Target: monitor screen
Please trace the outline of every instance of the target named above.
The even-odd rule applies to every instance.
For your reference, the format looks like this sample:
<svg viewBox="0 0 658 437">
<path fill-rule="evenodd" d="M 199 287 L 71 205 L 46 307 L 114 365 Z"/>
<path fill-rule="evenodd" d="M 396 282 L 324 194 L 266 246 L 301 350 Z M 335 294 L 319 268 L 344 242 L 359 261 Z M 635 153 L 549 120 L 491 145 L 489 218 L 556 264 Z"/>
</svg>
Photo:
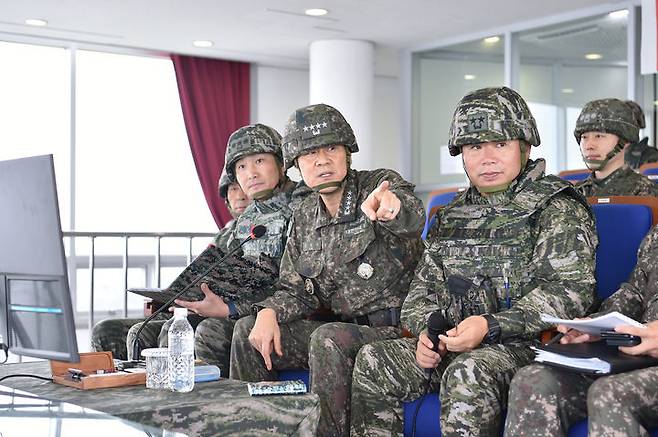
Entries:
<svg viewBox="0 0 658 437">
<path fill-rule="evenodd" d="M 79 360 L 63 244 L 52 155 L 48 155 L 0 162 L 0 255 L 0 327 L 3 340 L 13 353 L 35 357 L 77 362 Z"/>
</svg>

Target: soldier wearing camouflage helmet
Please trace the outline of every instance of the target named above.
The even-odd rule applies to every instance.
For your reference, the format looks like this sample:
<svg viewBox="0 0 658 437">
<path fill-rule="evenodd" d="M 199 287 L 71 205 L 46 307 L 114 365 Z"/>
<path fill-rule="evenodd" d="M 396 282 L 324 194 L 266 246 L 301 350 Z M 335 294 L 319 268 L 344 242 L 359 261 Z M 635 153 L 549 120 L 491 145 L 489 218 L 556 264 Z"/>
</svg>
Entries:
<svg viewBox="0 0 658 437">
<path fill-rule="evenodd" d="M 223 170 L 218 183 L 218 194 L 226 203 L 228 209 L 234 220 L 243 213 L 251 202 L 238 183 L 233 179 L 229 177 L 227 172 Z"/>
<path fill-rule="evenodd" d="M 281 135 L 274 129 L 261 123 L 238 128 L 229 138 L 225 157 L 225 170 L 228 177 L 237 181 L 244 193 L 253 201 L 240 216 L 235 219 L 235 229 L 226 239 L 226 246 L 230 250 L 248 237 L 255 226 L 266 225 L 267 231 L 263 237 L 250 241 L 242 246 L 242 256 L 259 262 L 275 266 L 277 271 L 286 244 L 288 224 L 294 208 L 298 201 L 306 192 L 303 187 L 299 187 L 286 176 L 281 149 Z M 252 305 L 270 295 L 273 290 L 269 288 L 263 289 L 261 294 L 236 302 L 227 302 L 202 285 L 206 298 L 198 302 L 175 301 L 180 305 L 186 307 L 197 314 L 208 318 L 199 324 L 195 332 L 195 350 L 197 358 L 219 366 L 224 374 L 229 374 L 229 357 L 231 345 L 231 339 L 235 321 L 246 315 L 250 314 Z M 278 278 L 272 278 L 272 285 Z"/>
<path fill-rule="evenodd" d="M 594 300 L 594 256 L 597 239 L 592 215 L 584 199 L 569 183 L 544 173 L 545 161 L 528 159 L 532 145 L 540 144 L 535 122 L 524 100 L 513 90 L 504 87 L 480 89 L 467 94 L 458 104 L 451 123 L 449 145 L 452 155 L 460 155 L 472 186 L 438 212 L 437 221 L 429 231 L 424 252 L 402 309 L 402 323 L 414 337 L 372 343 L 361 348 L 356 359 L 352 382 L 352 436 L 403 435 L 402 402 L 418 398 L 428 391 L 439 392 L 441 402 L 440 425 L 443 436 L 499 435 L 502 411 L 505 407 L 508 382 L 518 369 L 532 361 L 534 355 L 529 346 L 548 325 L 540 321 L 540 313 L 569 318 L 583 316 Z M 428 319 L 446 321 L 435 346 L 427 335 Z"/>
<path fill-rule="evenodd" d="M 633 142 L 628 148 L 625 153 L 625 161 L 628 166 L 635 170 L 639 169 L 641 165 L 648 163 L 658 162 L 658 149 L 648 145 L 649 137 L 644 137 L 643 139 L 637 142 Z M 644 112 L 639 104 L 631 100 L 624 101 L 631 109 L 639 129 L 644 129 L 646 126 L 646 121 Z"/>
<path fill-rule="evenodd" d="M 632 110 L 627 103 L 617 99 L 609 98 L 589 102 L 585 105 L 578 118 L 574 132 L 575 137 L 580 146 L 581 152 L 586 165 L 592 172 L 588 178 L 576 184 L 576 189 L 586 196 L 645 195 L 658 196 L 658 186 L 646 177 L 635 172 L 624 162 L 624 153 L 631 143 L 637 142 L 639 138 L 639 127 Z"/>
<path fill-rule="evenodd" d="M 280 268 L 280 279 L 275 295 L 253 306 L 257 315 L 238 320 L 234 333 L 231 355 L 231 377 L 249 381 L 272 380 L 279 370 L 290 368 L 310 368 L 311 391 L 320 397 L 321 412 L 318 436 L 349 436 L 350 386 L 353 360 L 362 344 L 400 336 L 399 319 L 400 309 L 422 250 L 420 235 L 424 221 L 423 205 L 413 192 L 413 186 L 392 170 L 357 171 L 350 168 L 350 154 L 359 151 L 352 128 L 339 111 L 329 105 L 319 104 L 298 109 L 289 118 L 283 141 L 283 154 L 286 167 L 297 166 L 304 181 L 314 192 L 306 197 L 294 214 L 286 249 Z M 330 313 L 321 321 L 312 316 L 318 312 Z"/>
<path fill-rule="evenodd" d="M 505 436 L 566 436 L 571 425 L 588 417 L 588 436 L 634 436 L 647 435 L 647 429 L 658 427 L 658 366 L 605 377 L 594 377 L 541 364 L 533 364 L 520 370 L 513 378 L 510 388 Z M 658 228 L 654 228 L 644 239 L 638 252 L 638 262 L 628 281 L 621 284 L 620 288 L 603 302 L 598 312 L 589 316 L 596 317 L 615 311 L 646 324 L 646 329 L 627 326 L 616 327 L 616 331 L 640 336 L 642 340 L 638 346 L 620 348 L 623 352 L 634 355 L 646 355 L 658 357 L 658 269 Z M 560 341 L 565 345 L 592 341 L 597 339 L 574 329 L 569 331 L 565 325 L 559 325 L 558 330 L 566 334 Z"/>
</svg>

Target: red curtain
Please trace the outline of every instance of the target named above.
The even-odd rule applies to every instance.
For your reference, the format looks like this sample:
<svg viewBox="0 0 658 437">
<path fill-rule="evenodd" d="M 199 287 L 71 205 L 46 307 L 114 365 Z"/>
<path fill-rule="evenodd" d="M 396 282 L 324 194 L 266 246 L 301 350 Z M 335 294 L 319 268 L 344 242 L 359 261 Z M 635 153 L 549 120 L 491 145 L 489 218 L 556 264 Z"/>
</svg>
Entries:
<svg viewBox="0 0 658 437">
<path fill-rule="evenodd" d="M 185 124 L 192 153 L 199 178 L 208 206 L 220 230 L 232 218 L 223 200 L 218 196 L 217 185 L 223 166 L 227 140 L 232 132 L 249 123 L 250 117 L 250 65 L 245 63 L 177 55 L 172 55 Z"/>
</svg>

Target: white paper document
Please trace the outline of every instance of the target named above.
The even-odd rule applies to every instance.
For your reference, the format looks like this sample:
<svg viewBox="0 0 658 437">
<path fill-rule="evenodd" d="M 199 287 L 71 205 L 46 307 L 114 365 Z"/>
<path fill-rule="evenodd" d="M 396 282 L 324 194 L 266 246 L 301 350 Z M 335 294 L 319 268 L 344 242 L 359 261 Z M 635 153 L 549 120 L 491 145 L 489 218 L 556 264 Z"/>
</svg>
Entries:
<svg viewBox="0 0 658 437">
<path fill-rule="evenodd" d="M 599 317 L 585 320 L 569 320 L 556 318 L 546 314 L 541 314 L 541 320 L 548 323 L 556 325 L 561 324 L 585 333 L 599 335 L 603 331 L 609 331 L 614 330 L 615 327 L 621 325 L 629 325 L 637 327 L 644 328 L 645 326 L 638 322 L 616 311 Z"/>
<path fill-rule="evenodd" d="M 596 358 L 575 358 L 531 347 L 536 353 L 535 361 L 544 363 L 555 364 L 580 370 L 588 370 L 598 374 L 606 374 L 610 372 L 611 366 L 609 362 Z"/>
</svg>

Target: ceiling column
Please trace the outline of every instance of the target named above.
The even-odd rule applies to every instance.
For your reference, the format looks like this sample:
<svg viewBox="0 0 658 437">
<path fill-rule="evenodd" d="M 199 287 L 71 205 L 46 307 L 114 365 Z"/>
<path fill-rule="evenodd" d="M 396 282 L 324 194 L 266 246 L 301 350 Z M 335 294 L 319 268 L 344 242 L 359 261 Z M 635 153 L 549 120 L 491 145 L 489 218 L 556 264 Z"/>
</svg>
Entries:
<svg viewBox="0 0 658 437">
<path fill-rule="evenodd" d="M 373 157 L 372 130 L 373 94 L 374 84 L 374 46 L 371 42 L 355 40 L 323 40 L 310 43 L 310 104 L 324 103 L 333 106 L 341 112 L 354 130 L 359 148 L 359 152 L 352 156 L 354 169 L 372 169 Z"/>
</svg>

